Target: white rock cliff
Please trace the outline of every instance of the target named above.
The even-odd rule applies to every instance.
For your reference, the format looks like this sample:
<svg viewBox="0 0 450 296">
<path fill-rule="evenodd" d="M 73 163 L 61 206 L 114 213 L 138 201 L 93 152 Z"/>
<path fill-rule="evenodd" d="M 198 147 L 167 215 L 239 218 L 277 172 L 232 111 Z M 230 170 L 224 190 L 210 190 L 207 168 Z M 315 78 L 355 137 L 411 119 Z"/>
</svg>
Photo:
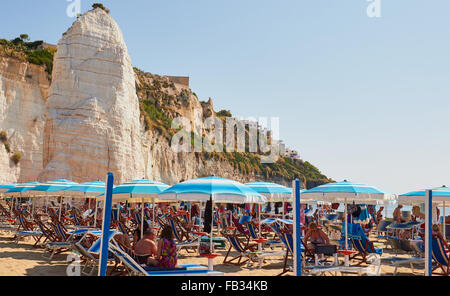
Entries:
<svg viewBox="0 0 450 296">
<path fill-rule="evenodd" d="M 65 178 L 80 182 L 104 179 L 107 172 L 114 172 L 116 183 L 144 177 L 144 165 L 141 138 L 139 105 L 135 87 L 135 78 L 130 58 L 120 29 L 114 20 L 101 9 L 96 9 L 83 14 L 64 35 L 58 44 L 58 50 L 54 60 L 53 79 L 48 100 L 43 145 L 43 170 L 39 176 L 39 181 L 46 181 L 59 178 Z"/>
</svg>

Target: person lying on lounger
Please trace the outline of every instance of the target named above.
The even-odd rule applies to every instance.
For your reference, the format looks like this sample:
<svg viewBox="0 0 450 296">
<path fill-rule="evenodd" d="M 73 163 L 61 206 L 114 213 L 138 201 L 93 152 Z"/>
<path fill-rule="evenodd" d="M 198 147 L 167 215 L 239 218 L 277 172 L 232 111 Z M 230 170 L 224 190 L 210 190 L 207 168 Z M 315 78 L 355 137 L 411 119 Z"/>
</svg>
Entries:
<svg viewBox="0 0 450 296">
<path fill-rule="evenodd" d="M 326 233 L 322 231 L 322 230 L 318 228 L 316 223 L 313 222 L 309 224 L 309 228 L 306 233 L 304 239 L 304 240 L 307 244 L 307 248 L 312 251 L 315 252 L 315 247 L 318 245 L 329 245 L 330 241 Z M 311 240 L 310 244 L 307 240 Z"/>
<path fill-rule="evenodd" d="M 137 242 L 135 246 L 134 245 L 134 250 L 136 261 L 140 264 L 145 264 L 149 258 L 156 256 L 157 252 L 157 247 L 155 241 L 156 234 L 155 233 L 153 229 L 147 229 L 144 233 L 143 238 Z"/>
</svg>

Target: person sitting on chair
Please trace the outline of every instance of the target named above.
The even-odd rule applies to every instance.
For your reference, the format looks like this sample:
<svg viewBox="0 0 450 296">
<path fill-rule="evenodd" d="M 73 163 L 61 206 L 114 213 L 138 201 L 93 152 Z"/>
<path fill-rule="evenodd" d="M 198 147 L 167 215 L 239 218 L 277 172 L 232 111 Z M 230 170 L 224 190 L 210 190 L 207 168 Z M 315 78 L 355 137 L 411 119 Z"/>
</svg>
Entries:
<svg viewBox="0 0 450 296">
<path fill-rule="evenodd" d="M 161 232 L 157 247 L 157 252 L 155 258 L 147 258 L 147 264 L 153 266 L 164 268 L 175 268 L 177 265 L 177 249 L 176 244 L 174 240 L 172 228 L 170 225 L 166 225 Z"/>
<path fill-rule="evenodd" d="M 305 243 L 307 243 L 306 249 L 307 248 L 312 251 L 315 252 L 315 247 L 318 245 L 329 245 L 330 241 L 327 235 L 322 230 L 318 228 L 316 223 L 313 222 L 309 224 L 309 228 L 306 233 L 304 239 Z M 310 238 L 311 242 L 309 244 L 308 241 Z"/>
<path fill-rule="evenodd" d="M 432 227 L 432 235 L 434 238 L 438 238 L 442 241 L 445 248 L 447 249 L 449 248 L 448 244 L 446 240 L 441 232 L 440 227 L 438 224 L 434 224 Z"/>
<path fill-rule="evenodd" d="M 147 229 L 144 233 L 143 238 L 137 242 L 135 246 L 134 245 L 134 250 L 136 259 L 139 264 L 143 264 L 147 262 L 148 258 L 156 256 L 157 252 L 157 247 L 155 241 L 155 233 L 153 229 Z"/>
</svg>

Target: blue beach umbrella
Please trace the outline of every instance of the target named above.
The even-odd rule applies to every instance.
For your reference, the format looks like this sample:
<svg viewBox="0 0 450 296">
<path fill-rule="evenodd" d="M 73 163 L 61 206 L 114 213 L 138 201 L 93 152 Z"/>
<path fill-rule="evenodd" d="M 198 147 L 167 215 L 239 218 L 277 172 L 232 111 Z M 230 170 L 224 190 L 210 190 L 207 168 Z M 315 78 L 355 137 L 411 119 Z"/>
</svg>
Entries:
<svg viewBox="0 0 450 296">
<path fill-rule="evenodd" d="M 105 192 L 105 182 L 99 181 L 93 181 L 95 182 L 90 182 L 79 184 L 66 188 L 63 193 L 64 196 L 69 196 L 75 198 L 92 198 L 96 199 L 98 195 L 99 195 Z M 95 220 L 96 222 L 97 214 L 97 199 L 95 202 Z"/>
<path fill-rule="evenodd" d="M 132 203 L 142 203 L 141 212 L 141 238 L 143 235 L 144 211 L 144 207 L 143 203 L 147 201 L 155 202 L 156 200 L 161 201 L 166 201 L 159 198 L 158 195 L 170 187 L 168 185 L 161 182 L 153 181 L 143 179 L 145 180 L 138 180 L 127 182 L 115 187 L 112 192 L 112 200 L 117 202 L 118 201 L 126 201 Z"/>
<path fill-rule="evenodd" d="M 12 183 L 8 184 L 4 184 L 0 185 L 0 193 L 3 193 L 13 188 L 19 184 L 16 183 Z"/>
<path fill-rule="evenodd" d="M 180 183 L 169 188 L 159 195 L 162 199 L 166 198 L 171 200 L 199 202 L 208 201 L 220 203 L 231 203 L 238 204 L 253 203 L 262 204 L 267 202 L 267 198 L 244 184 L 231 180 L 219 177 L 211 176 L 212 177 L 207 177 L 195 179 Z M 213 227 L 211 227 L 210 242 L 211 253 L 213 249 L 213 241 L 212 231 Z M 213 221 L 211 221 L 211 225 L 213 225 Z"/>
<path fill-rule="evenodd" d="M 53 196 L 61 196 L 64 194 L 64 190 L 70 187 L 78 184 L 78 183 L 71 181 L 63 179 L 51 181 L 38 185 L 29 192 L 35 196 L 46 196 L 44 197 Z M 61 217 L 61 212 L 62 203 L 60 203 L 59 210 L 59 220 Z"/>
<path fill-rule="evenodd" d="M 395 200 L 395 195 L 387 193 L 369 185 L 353 183 L 346 180 L 342 182 L 325 184 L 308 190 L 302 194 L 302 198 L 309 200 L 316 201 L 320 200 L 334 202 L 341 202 L 345 203 L 345 247 L 348 248 L 347 224 L 347 203 L 350 202 L 362 204 L 377 204 Z"/>
<path fill-rule="evenodd" d="M 244 184 L 246 185 L 262 195 L 266 197 L 269 202 L 287 202 L 292 201 L 292 189 L 275 183 L 265 182 L 255 182 L 251 183 Z"/>
<path fill-rule="evenodd" d="M 30 183 L 18 184 L 12 188 L 5 192 L 6 197 L 7 196 L 14 197 L 18 198 L 28 194 L 29 195 L 31 195 L 31 190 L 42 184 L 38 182 L 28 182 Z M 34 210 L 34 202 L 33 204 L 33 212 Z"/>
<path fill-rule="evenodd" d="M 93 198 L 105 192 L 105 182 L 99 181 L 93 181 L 95 182 L 90 182 L 79 184 L 66 188 L 62 193 L 65 196 L 84 198 Z"/>
<path fill-rule="evenodd" d="M 217 203 L 232 203 L 237 204 L 254 203 L 261 204 L 267 202 L 267 198 L 257 192 L 251 188 L 241 183 L 228 179 L 213 176 L 209 177 L 195 179 L 180 183 L 169 188 L 159 195 L 160 198 L 171 200 L 201 202 L 211 200 Z"/>
<path fill-rule="evenodd" d="M 425 203 L 425 196 L 426 190 L 433 190 L 433 203 L 446 204 L 444 203 L 450 204 L 450 188 L 446 186 L 439 187 L 414 191 L 399 195 L 398 203 L 401 204 L 411 205 Z"/>
<path fill-rule="evenodd" d="M 37 186 L 41 185 L 43 183 L 35 182 L 28 182 L 30 183 L 18 184 L 4 193 L 6 194 L 4 195 L 16 197 L 21 197 L 26 193 L 30 193 L 29 191 L 33 190 Z"/>
<path fill-rule="evenodd" d="M 323 185 L 307 190 L 302 194 L 302 198 L 310 200 L 337 202 L 352 202 L 366 204 L 374 204 L 383 203 L 387 201 L 395 201 L 395 195 L 382 191 L 372 186 L 354 183 L 347 181 L 342 181 L 344 182 L 331 183 Z"/>
<path fill-rule="evenodd" d="M 131 202 L 138 203 L 150 200 L 159 200 L 158 195 L 170 187 L 168 185 L 160 182 L 148 180 L 134 180 L 136 181 L 127 182 L 115 187 L 112 194 L 113 196 L 113 201 L 120 200 Z"/>
<path fill-rule="evenodd" d="M 57 195 L 63 195 L 65 190 L 68 188 L 78 184 L 78 183 L 71 181 L 63 179 L 59 180 L 57 180 L 51 181 L 38 185 L 34 188 L 30 190 L 30 193 L 40 196 Z"/>
</svg>

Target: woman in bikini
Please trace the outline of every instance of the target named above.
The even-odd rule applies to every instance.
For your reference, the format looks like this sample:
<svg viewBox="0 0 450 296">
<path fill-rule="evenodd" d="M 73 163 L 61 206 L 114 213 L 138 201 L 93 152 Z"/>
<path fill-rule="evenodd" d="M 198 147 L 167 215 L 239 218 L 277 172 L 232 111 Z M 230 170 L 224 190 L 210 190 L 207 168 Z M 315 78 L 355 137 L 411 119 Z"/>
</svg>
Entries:
<svg viewBox="0 0 450 296">
<path fill-rule="evenodd" d="M 307 242 L 307 249 L 313 251 L 314 253 L 316 245 L 329 245 L 330 241 L 328 237 L 322 230 L 318 228 L 316 223 L 313 222 L 309 224 L 309 228 L 305 235 L 304 240 L 306 244 Z M 308 241 L 310 238 L 311 242 L 309 244 Z"/>
</svg>

